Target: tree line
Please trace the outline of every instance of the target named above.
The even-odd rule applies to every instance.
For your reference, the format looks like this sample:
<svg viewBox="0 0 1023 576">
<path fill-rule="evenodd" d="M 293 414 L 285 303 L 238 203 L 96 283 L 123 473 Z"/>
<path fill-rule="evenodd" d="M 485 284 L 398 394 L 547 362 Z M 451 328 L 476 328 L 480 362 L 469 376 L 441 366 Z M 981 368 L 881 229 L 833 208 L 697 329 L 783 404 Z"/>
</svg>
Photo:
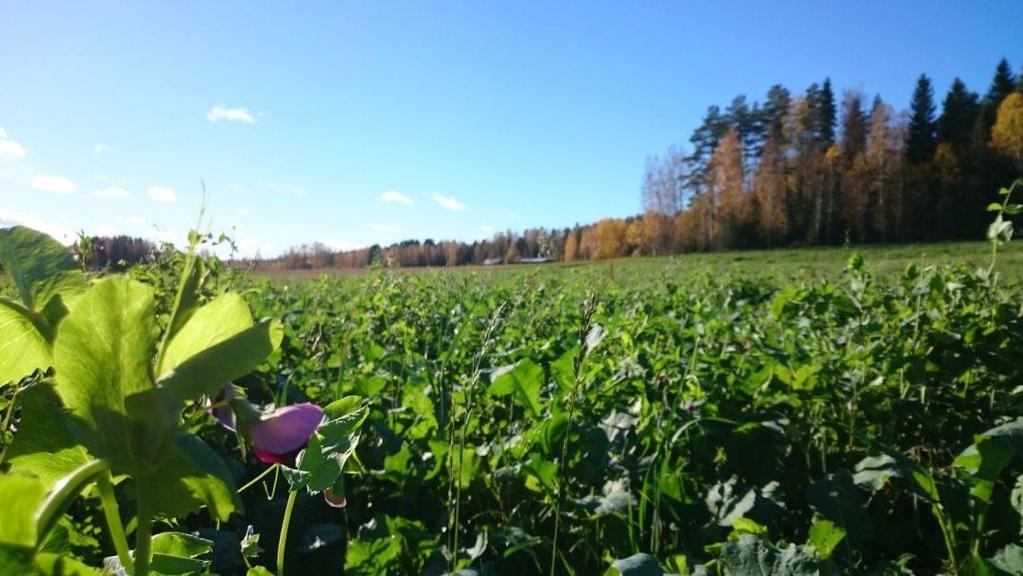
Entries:
<svg viewBox="0 0 1023 576">
<path fill-rule="evenodd" d="M 908 111 L 899 111 L 880 97 L 849 88 L 837 96 L 829 78 L 811 85 L 798 95 L 782 85 L 772 85 L 761 104 L 739 94 L 725 107 L 711 105 L 685 147 L 677 145 L 647 159 L 641 184 L 642 214 L 625 219 L 607 218 L 593 224 L 561 229 L 528 229 L 521 234 L 502 232 L 487 240 L 472 242 L 414 240 L 338 253 L 318 244 L 293 248 L 279 258 L 248 263 L 263 268 L 363 267 L 375 262 L 396 266 L 454 266 L 499 261 L 513 263 L 526 256 L 568 261 L 713 250 L 786 246 L 974 239 L 982 237 L 987 221 L 985 206 L 995 197 L 997 189 L 1023 172 L 1023 73 L 1015 76 L 1007 60 L 1002 59 L 986 92 L 981 96 L 957 77 L 938 105 L 931 79 L 924 73 L 917 79 Z"/>
</svg>

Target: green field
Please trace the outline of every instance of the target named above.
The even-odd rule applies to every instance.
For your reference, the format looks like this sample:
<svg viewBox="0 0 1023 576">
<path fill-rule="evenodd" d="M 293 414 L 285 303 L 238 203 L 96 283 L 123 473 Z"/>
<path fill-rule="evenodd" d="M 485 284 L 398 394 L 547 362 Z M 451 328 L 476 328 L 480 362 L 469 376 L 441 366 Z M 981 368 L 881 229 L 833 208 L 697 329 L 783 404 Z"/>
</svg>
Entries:
<svg viewBox="0 0 1023 576">
<path fill-rule="evenodd" d="M 56 244 L 21 229 L 10 233 L 12 246 L 47 249 L 0 251 L 19 275 L 1 309 L 4 340 L 17 351 L 0 361 L 6 431 L 0 450 L 0 492 L 20 505 L 2 513 L 0 564 L 17 574 L 65 562 L 81 574 L 111 558 L 152 557 L 156 573 L 278 574 L 287 573 L 519 575 L 524 574 L 781 574 L 1014 574 L 1023 569 L 1023 549 L 1018 545 L 1023 504 L 1023 298 L 1020 249 L 1010 244 L 989 276 L 989 246 L 981 243 L 720 253 L 537 266 L 254 276 L 175 253 L 123 275 L 84 276 Z M 325 414 L 310 423 L 284 421 L 288 409 Z M 49 505 L 47 486 L 71 499 L 63 508 Z M 76 466 L 108 471 L 110 481 L 84 476 Z M 39 517 L 38 534 L 6 528 L 30 524 Z"/>
</svg>

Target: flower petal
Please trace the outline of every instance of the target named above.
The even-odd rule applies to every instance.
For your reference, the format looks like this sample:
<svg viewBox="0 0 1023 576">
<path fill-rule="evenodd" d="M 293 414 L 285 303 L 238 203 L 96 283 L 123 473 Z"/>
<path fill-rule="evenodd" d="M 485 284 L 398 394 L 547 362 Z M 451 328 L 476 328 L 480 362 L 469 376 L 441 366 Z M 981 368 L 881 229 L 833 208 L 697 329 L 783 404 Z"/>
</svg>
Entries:
<svg viewBox="0 0 1023 576">
<path fill-rule="evenodd" d="M 249 437 L 254 451 L 261 460 L 266 461 L 263 456 L 259 456 L 260 452 L 281 457 L 302 449 L 315 431 L 323 417 L 322 409 L 313 403 L 301 403 L 278 408 L 267 415 L 259 422 L 249 426 Z"/>
</svg>

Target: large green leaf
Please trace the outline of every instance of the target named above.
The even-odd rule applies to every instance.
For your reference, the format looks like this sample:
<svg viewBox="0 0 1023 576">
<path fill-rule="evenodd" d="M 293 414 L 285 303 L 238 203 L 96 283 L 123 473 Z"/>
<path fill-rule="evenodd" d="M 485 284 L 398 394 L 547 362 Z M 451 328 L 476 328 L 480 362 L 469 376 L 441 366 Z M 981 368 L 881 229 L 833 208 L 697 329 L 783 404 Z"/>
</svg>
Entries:
<svg viewBox="0 0 1023 576">
<path fill-rule="evenodd" d="M 954 461 L 955 466 L 967 472 L 971 477 L 971 494 L 985 504 L 990 504 L 995 483 L 1004 468 L 1015 458 L 1023 454 L 1023 417 L 993 428 L 976 437 L 974 444 L 965 449 Z"/>
<path fill-rule="evenodd" d="M 512 366 L 503 368 L 494 372 L 492 376 L 492 383 L 488 389 L 489 394 L 497 397 L 512 395 L 516 401 L 529 411 L 531 415 L 535 417 L 541 415 L 540 393 L 545 377 L 543 368 L 527 358 Z"/>
<path fill-rule="evenodd" d="M 34 312 L 41 312 L 55 295 L 62 293 L 70 295 L 82 291 L 87 284 L 87 280 L 67 248 L 47 235 L 22 226 L 0 229 L 0 263 L 11 279 L 25 308 Z"/>
<path fill-rule="evenodd" d="M 43 381 L 22 392 L 20 399 L 22 412 L 19 429 L 7 455 L 12 471 L 37 477 L 48 487 L 52 487 L 62 478 L 94 459 L 83 446 L 75 439 L 72 425 L 51 384 Z"/>
<path fill-rule="evenodd" d="M 109 459 L 115 471 L 136 473 L 141 469 L 159 464 L 163 446 L 173 425 L 152 380 L 150 363 L 156 340 L 155 303 L 151 290 L 142 284 L 120 276 L 100 281 L 83 295 L 75 308 L 62 323 L 54 347 L 54 366 L 56 370 L 56 389 L 72 417 L 82 441 L 96 457 Z"/>
<path fill-rule="evenodd" d="M 194 311 L 168 342 L 156 371 L 157 375 L 162 376 L 193 356 L 251 327 L 254 323 L 249 309 L 243 298 L 235 293 L 226 293 Z"/>
<path fill-rule="evenodd" d="M 873 524 L 865 506 L 861 492 L 855 486 L 852 478 L 847 472 L 841 471 L 814 482 L 807 491 L 807 497 L 811 506 L 825 518 L 840 526 L 846 532 L 849 543 L 856 547 L 873 536 Z"/>
<path fill-rule="evenodd" d="M 43 483 L 36 479 L 24 476 L 11 474 L 0 474 L 0 499 L 3 503 L 3 518 L 0 524 L 0 545 L 11 547 L 34 548 L 37 542 L 37 515 L 43 504 L 46 488 Z"/>
<path fill-rule="evenodd" d="M 197 397 L 204 394 L 212 395 L 230 381 L 248 374 L 267 358 L 279 346 L 283 333 L 279 324 L 272 322 L 261 322 L 229 337 L 199 352 L 176 366 L 159 380 L 159 385 L 180 403 Z M 184 328 L 178 336 L 185 333 Z"/>
<path fill-rule="evenodd" d="M 0 297 L 0 384 L 19 380 L 38 369 L 44 370 L 52 364 L 50 345 L 46 338 L 24 309 L 16 303 Z"/>
<path fill-rule="evenodd" d="M 147 499 L 154 510 L 169 517 L 184 516 L 203 506 L 207 507 L 211 516 L 222 521 L 228 520 L 232 512 L 242 507 L 230 470 L 220 457 L 199 438 L 191 435 L 179 434 L 176 442 L 166 448 L 167 456 L 158 467 L 145 476 L 136 479 L 139 484 L 142 497 Z"/>
</svg>

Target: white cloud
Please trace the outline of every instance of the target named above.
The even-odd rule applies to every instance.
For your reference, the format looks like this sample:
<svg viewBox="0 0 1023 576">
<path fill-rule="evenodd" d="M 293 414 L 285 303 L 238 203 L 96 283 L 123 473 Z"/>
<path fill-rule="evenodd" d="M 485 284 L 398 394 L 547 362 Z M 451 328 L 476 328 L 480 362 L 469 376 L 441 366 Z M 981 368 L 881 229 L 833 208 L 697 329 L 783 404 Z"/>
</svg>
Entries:
<svg viewBox="0 0 1023 576">
<path fill-rule="evenodd" d="M 221 120 L 242 122 L 251 124 L 256 121 L 254 116 L 247 108 L 228 108 L 223 105 L 216 105 L 205 115 L 210 122 L 217 122 Z"/>
<path fill-rule="evenodd" d="M 145 218 L 142 216 L 132 216 L 124 219 L 126 223 L 136 226 L 142 226 L 145 222 Z"/>
<path fill-rule="evenodd" d="M 91 192 L 93 196 L 105 198 L 128 198 L 132 196 L 130 192 L 124 188 L 119 186 L 110 186 L 100 189 L 96 189 Z"/>
<path fill-rule="evenodd" d="M 385 224 L 371 224 L 370 228 L 376 231 L 386 233 L 397 232 L 398 228 L 396 226 Z"/>
<path fill-rule="evenodd" d="M 101 224 L 97 229 L 97 236 L 103 236 L 110 237 L 117 236 L 120 234 L 119 230 L 114 226 L 110 224 Z"/>
<path fill-rule="evenodd" d="M 37 190 L 54 193 L 63 194 L 69 194 L 75 191 L 76 185 L 73 181 L 65 177 L 41 175 L 37 176 L 32 179 L 32 187 Z"/>
<path fill-rule="evenodd" d="M 0 156 L 8 155 L 16 157 L 25 157 L 27 153 L 24 147 L 18 142 L 8 138 L 7 130 L 0 128 Z"/>
<path fill-rule="evenodd" d="M 236 208 L 234 211 L 235 214 L 241 217 L 246 217 L 250 214 L 249 210 L 242 208 Z"/>
<path fill-rule="evenodd" d="M 177 194 L 173 189 L 165 186 L 152 186 L 147 189 L 148 195 L 154 200 L 161 203 L 174 203 L 177 199 Z"/>
<path fill-rule="evenodd" d="M 321 241 L 321 243 L 336 251 L 346 251 L 355 250 L 364 247 L 364 245 L 359 243 L 346 240 L 326 239 Z"/>
<path fill-rule="evenodd" d="M 379 201 L 385 203 L 396 203 L 410 206 L 414 204 L 413 199 L 397 191 L 390 190 L 382 193 L 379 198 Z"/>
<path fill-rule="evenodd" d="M 289 184 L 271 181 L 266 184 L 270 189 L 281 192 L 286 192 L 298 196 L 305 196 L 306 192 L 304 188 Z"/>
<path fill-rule="evenodd" d="M 95 154 L 102 154 L 106 153 L 110 151 L 110 147 L 105 144 L 101 143 L 96 143 L 93 148 Z"/>
<path fill-rule="evenodd" d="M 434 201 L 446 209 L 453 211 L 463 211 L 467 209 L 467 206 L 452 196 L 447 196 L 439 194 L 434 194 L 433 199 Z"/>
<path fill-rule="evenodd" d="M 489 225 L 484 225 L 480 227 L 480 231 L 484 233 L 485 234 L 493 234 L 496 230 L 497 229 L 493 226 Z"/>
<path fill-rule="evenodd" d="M 62 242 L 71 242 L 76 236 L 73 231 L 53 223 L 39 220 L 27 215 L 10 212 L 0 208 L 0 228 L 21 225 L 43 232 Z"/>
</svg>

